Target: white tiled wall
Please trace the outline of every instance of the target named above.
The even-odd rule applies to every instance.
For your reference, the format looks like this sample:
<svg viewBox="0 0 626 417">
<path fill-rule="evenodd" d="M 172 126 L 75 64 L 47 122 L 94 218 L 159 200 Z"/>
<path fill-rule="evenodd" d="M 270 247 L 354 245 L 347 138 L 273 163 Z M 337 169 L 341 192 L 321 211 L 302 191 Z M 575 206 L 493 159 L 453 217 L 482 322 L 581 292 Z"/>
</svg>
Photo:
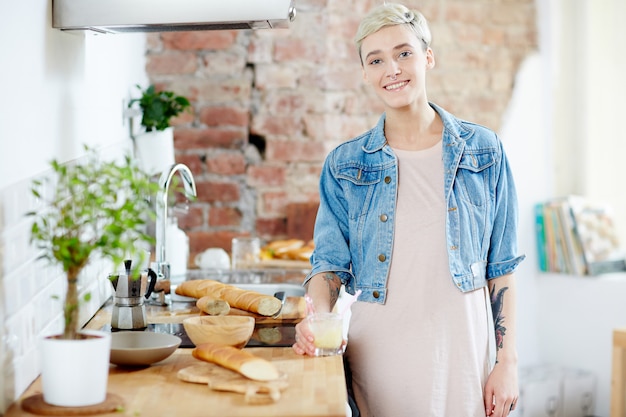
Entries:
<svg viewBox="0 0 626 417">
<path fill-rule="evenodd" d="M 64 273 L 60 267 L 47 264 L 45 260 L 37 259 L 40 253 L 29 242 L 31 220 L 24 214 L 38 209 L 39 202 L 32 196 L 30 189 L 32 180 L 30 179 L 0 190 L 0 385 L 0 415 L 4 413 L 9 404 L 19 397 L 40 373 L 40 366 L 38 346 L 41 336 L 62 332 L 63 322 L 61 301 L 64 296 L 66 285 Z M 81 294 L 91 293 L 91 300 L 81 307 L 81 323 L 86 323 L 111 294 L 110 282 L 105 278 L 111 272 L 109 262 L 97 261 L 89 264 L 81 273 L 79 280 L 79 290 Z"/>
</svg>

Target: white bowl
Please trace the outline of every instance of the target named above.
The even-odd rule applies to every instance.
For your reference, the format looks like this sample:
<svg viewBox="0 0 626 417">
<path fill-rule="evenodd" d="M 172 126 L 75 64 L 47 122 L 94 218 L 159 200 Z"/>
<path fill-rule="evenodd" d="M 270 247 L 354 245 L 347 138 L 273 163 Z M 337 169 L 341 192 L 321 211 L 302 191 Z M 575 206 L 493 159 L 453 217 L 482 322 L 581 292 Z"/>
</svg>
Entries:
<svg viewBox="0 0 626 417">
<path fill-rule="evenodd" d="M 111 333 L 111 341 L 110 362 L 117 365 L 130 366 L 147 366 L 165 359 L 171 355 L 178 347 L 182 341 L 179 337 L 167 334 L 144 331 L 120 331 Z"/>
</svg>

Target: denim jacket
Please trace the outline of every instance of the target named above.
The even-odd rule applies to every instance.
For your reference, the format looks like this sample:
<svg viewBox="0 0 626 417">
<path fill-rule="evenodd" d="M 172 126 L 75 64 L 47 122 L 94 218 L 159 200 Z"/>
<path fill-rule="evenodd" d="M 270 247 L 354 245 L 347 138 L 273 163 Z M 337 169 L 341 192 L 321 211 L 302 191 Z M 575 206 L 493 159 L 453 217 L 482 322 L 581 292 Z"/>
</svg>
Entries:
<svg viewBox="0 0 626 417">
<path fill-rule="evenodd" d="M 360 301 L 385 303 L 387 283 L 393 246 L 398 177 L 398 160 L 384 137 L 384 113 L 375 128 L 338 146 L 326 158 L 320 178 L 320 204 L 315 225 L 315 249 L 311 257 L 312 269 L 305 281 L 322 272 L 333 272 L 337 274 L 349 293 L 361 289 Z M 438 106 L 430 104 L 443 120 L 444 191 L 447 204 L 446 232 L 450 273 L 454 284 L 463 292 L 485 287 L 487 280 L 513 272 L 525 256 L 517 256 L 517 200 L 513 179 L 501 143 L 494 132 L 484 127 L 458 119 Z"/>
</svg>

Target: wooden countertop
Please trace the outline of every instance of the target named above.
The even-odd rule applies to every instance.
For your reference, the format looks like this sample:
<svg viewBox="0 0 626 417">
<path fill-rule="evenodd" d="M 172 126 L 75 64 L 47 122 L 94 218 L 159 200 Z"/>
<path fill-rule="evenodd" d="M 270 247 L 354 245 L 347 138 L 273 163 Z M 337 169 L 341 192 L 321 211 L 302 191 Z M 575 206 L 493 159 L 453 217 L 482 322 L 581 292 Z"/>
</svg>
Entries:
<svg viewBox="0 0 626 417">
<path fill-rule="evenodd" d="M 171 356 L 165 360 L 149 367 L 136 369 L 111 366 L 109 375 L 108 392 L 116 394 L 124 400 L 123 412 L 98 414 L 106 417 L 135 416 L 153 417 L 166 416 L 205 417 L 209 416 L 224 417 L 246 416 L 263 417 L 277 416 L 304 417 L 346 417 L 346 389 L 341 356 L 318 358 L 302 357 L 293 353 L 292 348 L 250 348 L 251 352 L 274 362 L 279 370 L 287 373 L 289 385 L 276 403 L 260 405 L 250 405 L 245 403 L 243 394 L 213 391 L 205 385 L 183 382 L 176 377 L 178 370 L 199 363 L 191 354 L 191 349 L 179 349 Z M 19 401 L 11 406 L 4 416 L 9 417 L 33 415 L 22 410 Z M 38 378 L 26 392 L 22 399 L 41 392 L 40 380 Z"/>
<path fill-rule="evenodd" d="M 287 375 L 289 385 L 276 403 L 257 405 L 245 404 L 243 394 L 213 391 L 205 385 L 183 382 L 176 377 L 178 370 L 201 362 L 192 357 L 190 349 L 179 349 L 169 358 L 145 368 L 125 368 L 111 365 L 109 373 L 108 392 L 120 396 L 124 402 L 123 411 L 98 415 L 110 417 L 131 416 L 157 417 L 175 415 L 190 417 L 270 416 L 311 417 L 345 417 L 347 398 L 342 356 L 316 358 L 299 356 L 289 347 L 245 348 L 254 354 L 274 362 L 278 369 Z M 34 415 L 22 410 L 21 400 L 41 392 L 41 382 L 39 377 L 27 390 L 6 412 L 5 417 L 28 416 Z M 102 328 L 110 314 L 106 309 L 102 309 L 86 327 Z M 169 317 L 178 317 L 173 312 Z"/>
<path fill-rule="evenodd" d="M 611 398 L 610 417 L 622 417 L 626 416 L 626 328 L 614 329 L 613 334 L 613 346 L 612 369 L 611 394 Z"/>
</svg>

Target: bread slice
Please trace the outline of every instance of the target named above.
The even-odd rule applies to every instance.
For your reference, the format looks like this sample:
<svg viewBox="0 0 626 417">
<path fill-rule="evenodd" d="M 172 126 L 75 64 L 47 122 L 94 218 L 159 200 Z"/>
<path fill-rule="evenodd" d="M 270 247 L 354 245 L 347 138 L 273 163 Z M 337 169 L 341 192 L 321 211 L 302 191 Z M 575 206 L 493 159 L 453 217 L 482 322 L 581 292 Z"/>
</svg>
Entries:
<svg viewBox="0 0 626 417">
<path fill-rule="evenodd" d="M 209 296 L 203 296 L 196 301 L 196 305 L 200 311 L 209 315 L 227 315 L 230 311 L 230 306 L 227 301 L 219 299 L 214 298 Z"/>
</svg>

